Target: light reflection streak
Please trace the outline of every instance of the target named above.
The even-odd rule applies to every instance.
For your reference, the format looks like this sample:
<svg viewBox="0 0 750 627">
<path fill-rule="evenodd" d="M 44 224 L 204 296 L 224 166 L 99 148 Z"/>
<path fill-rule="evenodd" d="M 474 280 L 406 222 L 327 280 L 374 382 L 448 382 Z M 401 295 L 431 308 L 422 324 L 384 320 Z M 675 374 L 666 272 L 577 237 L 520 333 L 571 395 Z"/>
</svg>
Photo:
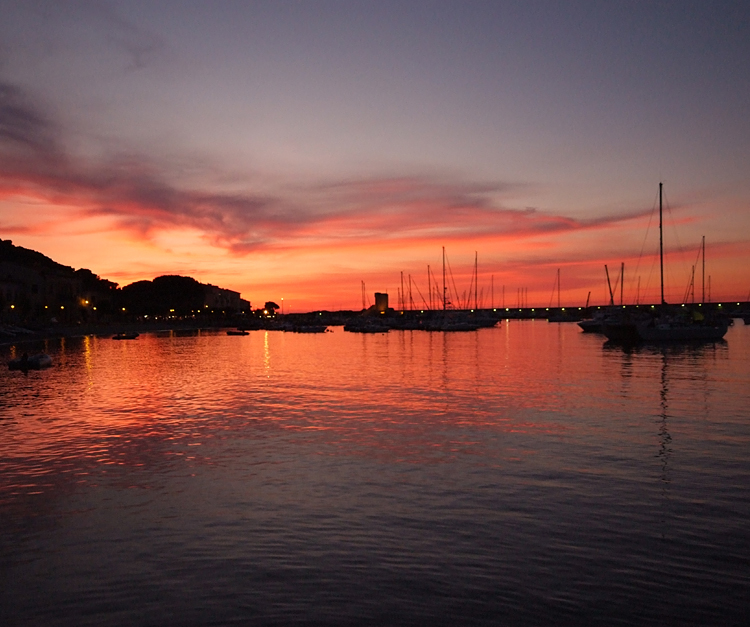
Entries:
<svg viewBox="0 0 750 627">
<path fill-rule="evenodd" d="M 662 360 L 660 377 L 661 387 L 659 394 L 660 399 L 659 430 L 659 444 L 658 457 L 661 463 L 661 474 L 660 479 L 662 486 L 662 512 L 661 529 L 662 539 L 666 539 L 666 529 L 669 518 L 670 484 L 669 461 L 672 454 L 672 438 L 669 431 L 668 422 L 668 410 L 669 406 L 668 399 L 669 386 L 668 373 L 668 356 L 666 350 L 662 350 Z"/>
<path fill-rule="evenodd" d="M 264 331 L 264 366 L 267 377 L 270 379 L 271 375 L 271 361 L 269 345 L 269 331 Z"/>
</svg>

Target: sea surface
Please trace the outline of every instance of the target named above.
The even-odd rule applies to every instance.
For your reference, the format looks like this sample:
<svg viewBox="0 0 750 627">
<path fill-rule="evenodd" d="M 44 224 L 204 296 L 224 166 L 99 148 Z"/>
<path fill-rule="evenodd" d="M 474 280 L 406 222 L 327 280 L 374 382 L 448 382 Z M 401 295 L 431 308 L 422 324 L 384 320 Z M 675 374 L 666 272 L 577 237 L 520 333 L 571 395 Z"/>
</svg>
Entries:
<svg viewBox="0 0 750 627">
<path fill-rule="evenodd" d="M 54 368 L 26 374 L 0 370 L 0 625 L 730 625 L 750 625 L 750 327 L 737 320 L 722 343 L 623 350 L 570 324 L 505 320 L 500 327 L 464 333 L 400 331 L 374 335 L 348 334 L 339 327 L 318 336 L 258 330 L 242 337 L 213 332 L 143 334 L 135 342 L 86 337 L 0 349 L 2 363 L 24 351 L 44 350 L 53 357 Z"/>
</svg>

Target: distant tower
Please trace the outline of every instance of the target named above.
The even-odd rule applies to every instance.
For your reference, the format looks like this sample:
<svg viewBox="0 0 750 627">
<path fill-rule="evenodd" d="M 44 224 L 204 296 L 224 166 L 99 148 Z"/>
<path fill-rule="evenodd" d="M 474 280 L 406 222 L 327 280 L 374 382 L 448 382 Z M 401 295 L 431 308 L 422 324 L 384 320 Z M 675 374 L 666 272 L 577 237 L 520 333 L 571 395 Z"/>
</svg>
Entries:
<svg viewBox="0 0 750 627">
<path fill-rule="evenodd" d="M 375 299 L 375 308 L 377 312 L 382 313 L 387 312 L 389 306 L 388 303 L 388 293 L 380 293 L 376 292 L 374 295 Z"/>
</svg>

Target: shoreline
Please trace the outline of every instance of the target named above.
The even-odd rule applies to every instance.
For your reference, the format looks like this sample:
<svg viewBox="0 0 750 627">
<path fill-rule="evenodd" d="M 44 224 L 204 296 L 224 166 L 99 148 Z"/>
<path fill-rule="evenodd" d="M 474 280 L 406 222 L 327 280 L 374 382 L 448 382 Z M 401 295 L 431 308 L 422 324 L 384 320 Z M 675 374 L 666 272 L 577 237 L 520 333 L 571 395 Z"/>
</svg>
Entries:
<svg viewBox="0 0 750 627">
<path fill-rule="evenodd" d="M 54 339 L 83 337 L 87 336 L 110 337 L 118 333 L 141 333 L 175 331 L 219 330 L 234 326 L 230 324 L 211 324 L 207 325 L 156 323 L 132 323 L 124 323 L 84 324 L 69 326 L 58 325 L 39 329 L 34 329 L 12 325 L 0 325 L 0 347 L 46 341 Z"/>
</svg>

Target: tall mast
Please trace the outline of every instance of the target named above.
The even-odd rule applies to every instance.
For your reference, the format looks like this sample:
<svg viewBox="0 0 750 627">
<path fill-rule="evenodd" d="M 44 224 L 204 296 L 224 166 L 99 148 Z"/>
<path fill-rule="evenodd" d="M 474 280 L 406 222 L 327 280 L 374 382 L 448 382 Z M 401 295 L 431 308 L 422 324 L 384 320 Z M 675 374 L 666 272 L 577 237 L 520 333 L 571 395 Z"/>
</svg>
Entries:
<svg viewBox="0 0 750 627">
<path fill-rule="evenodd" d="M 475 266 L 474 270 L 475 278 L 474 286 L 475 290 L 475 310 L 478 310 L 478 298 L 477 294 L 478 286 L 478 254 L 475 250 Z"/>
<path fill-rule="evenodd" d="M 695 275 L 695 265 L 692 266 L 691 285 L 691 303 L 694 304 L 695 300 L 695 287 L 694 283 Z"/>
<path fill-rule="evenodd" d="M 621 290 L 620 299 L 620 303 L 621 307 L 624 303 L 623 302 L 624 280 L 624 262 L 621 262 L 620 286 Z"/>
<path fill-rule="evenodd" d="M 401 311 L 405 310 L 405 301 L 404 282 L 403 271 L 401 271 L 401 293 L 400 291 L 401 297 Z"/>
<path fill-rule="evenodd" d="M 705 302 L 705 235 L 702 238 L 702 295 L 701 302 Z"/>
<path fill-rule="evenodd" d="M 661 181 L 659 184 L 659 222 L 660 244 L 660 276 L 661 298 L 661 305 L 667 304 L 664 298 L 664 288 L 663 265 L 663 230 L 662 207 L 662 192 L 663 184 Z"/>
<path fill-rule="evenodd" d="M 445 260 L 445 248 L 443 245 L 442 250 L 442 263 L 443 293 L 443 310 L 446 310 L 446 283 Z"/>
<path fill-rule="evenodd" d="M 430 310 L 434 309 L 433 308 L 433 293 L 432 282 L 431 277 L 430 266 L 429 263 L 427 267 L 428 275 L 428 288 L 430 301 L 429 306 Z"/>
<path fill-rule="evenodd" d="M 561 302 L 560 289 L 561 291 L 560 282 L 560 270 L 558 267 L 557 271 L 557 275 L 558 301 L 558 310 L 561 306 Z"/>
</svg>

